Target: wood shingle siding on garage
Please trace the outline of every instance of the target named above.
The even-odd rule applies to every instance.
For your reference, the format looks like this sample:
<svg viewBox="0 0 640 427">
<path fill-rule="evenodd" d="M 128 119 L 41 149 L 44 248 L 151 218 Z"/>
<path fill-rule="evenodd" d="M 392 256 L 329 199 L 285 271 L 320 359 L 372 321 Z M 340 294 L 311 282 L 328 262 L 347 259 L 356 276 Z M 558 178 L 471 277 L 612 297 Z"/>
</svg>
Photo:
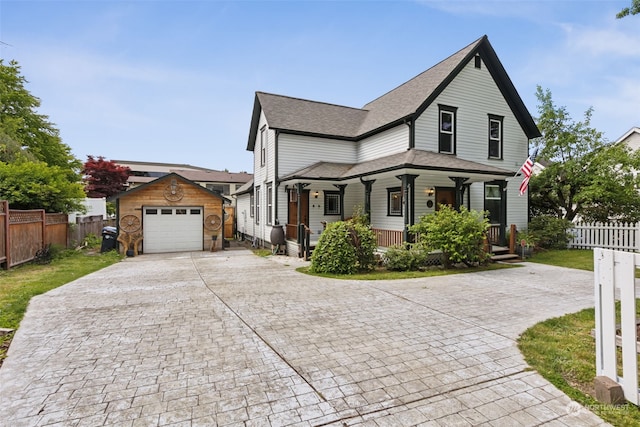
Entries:
<svg viewBox="0 0 640 427">
<path fill-rule="evenodd" d="M 215 215 L 222 221 L 224 217 L 223 208 L 226 198 L 176 174 L 169 174 L 137 188 L 117 195 L 117 208 L 118 230 L 119 234 L 128 232 L 143 235 L 145 239 L 153 239 L 149 243 L 144 240 L 139 244 L 138 250 L 145 253 L 145 246 L 150 246 L 151 252 L 167 252 L 197 250 L 211 250 L 212 235 L 217 235 L 217 249 L 221 249 L 224 232 L 224 227 L 220 221 L 220 227 L 216 229 L 209 224 L 205 225 L 205 221 Z M 163 208 L 172 211 L 171 217 L 178 221 L 172 226 L 168 213 L 162 222 L 154 221 L 151 230 L 145 230 L 145 209 L 156 209 L 159 217 Z M 136 230 L 127 230 L 127 220 L 134 217 L 139 220 L 140 227 Z M 193 242 L 194 236 L 201 236 L 199 244 L 196 245 L 185 243 L 185 239 Z M 187 215 L 182 214 L 183 209 L 187 209 Z M 199 209 L 199 214 L 189 215 Z M 159 243 L 157 239 L 167 240 Z M 177 207 L 181 212 L 175 212 Z M 163 232 L 162 227 L 168 227 Z M 185 225 L 190 230 L 185 230 Z"/>
</svg>

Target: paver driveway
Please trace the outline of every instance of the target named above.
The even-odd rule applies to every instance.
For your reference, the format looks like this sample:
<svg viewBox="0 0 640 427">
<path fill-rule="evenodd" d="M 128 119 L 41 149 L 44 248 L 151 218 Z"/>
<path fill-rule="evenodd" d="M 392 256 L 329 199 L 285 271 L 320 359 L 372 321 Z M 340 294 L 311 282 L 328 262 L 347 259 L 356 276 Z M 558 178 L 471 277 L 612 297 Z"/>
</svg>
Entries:
<svg viewBox="0 0 640 427">
<path fill-rule="evenodd" d="M 406 426 L 413 425 L 602 425 L 603 421 L 570 400 L 534 372 L 528 370 L 514 343 L 519 333 L 537 321 L 593 305 L 591 273 L 532 264 L 516 269 L 422 279 L 370 282 L 334 280 L 307 276 L 294 271 L 300 261 L 281 257 L 267 260 L 243 250 L 208 253 L 149 255 L 132 258 L 33 299 L 0 373 L 1 424 L 5 426 L 37 425 L 94 426 L 336 425 Z"/>
</svg>

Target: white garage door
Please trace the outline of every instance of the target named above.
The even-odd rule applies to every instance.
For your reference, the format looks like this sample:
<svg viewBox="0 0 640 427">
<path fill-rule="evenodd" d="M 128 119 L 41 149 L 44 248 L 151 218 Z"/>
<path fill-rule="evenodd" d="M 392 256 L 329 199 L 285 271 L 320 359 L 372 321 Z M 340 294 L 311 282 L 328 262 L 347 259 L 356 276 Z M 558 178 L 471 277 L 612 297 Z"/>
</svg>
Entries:
<svg viewBox="0 0 640 427">
<path fill-rule="evenodd" d="M 156 253 L 190 251 L 203 251 L 203 207 L 143 207 L 143 245 L 145 253 Z"/>
</svg>

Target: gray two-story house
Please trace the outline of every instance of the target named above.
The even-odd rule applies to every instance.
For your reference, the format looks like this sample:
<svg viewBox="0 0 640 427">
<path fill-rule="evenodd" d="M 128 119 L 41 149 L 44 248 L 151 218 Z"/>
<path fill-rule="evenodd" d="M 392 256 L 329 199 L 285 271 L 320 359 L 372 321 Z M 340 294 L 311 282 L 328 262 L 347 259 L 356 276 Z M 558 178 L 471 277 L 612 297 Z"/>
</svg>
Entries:
<svg viewBox="0 0 640 427">
<path fill-rule="evenodd" d="M 520 177 L 515 176 L 528 154 L 529 139 L 539 137 L 540 133 L 486 36 L 484 36 L 410 80 L 360 108 L 356 108 L 260 92 L 256 92 L 247 147 L 254 155 L 254 180 L 237 193 L 238 231 L 261 241 L 269 242 L 272 228 L 277 222 L 285 226 L 288 253 L 297 253 L 300 244 L 299 225 L 304 224 L 312 231 L 312 239 L 317 239 L 325 223 L 351 217 L 357 208 L 367 213 L 381 247 L 402 243 L 407 238 L 407 227 L 418 221 L 421 215 L 433 213 L 443 204 L 489 212 L 493 241 L 503 238 L 508 224 L 526 227 L 528 216 L 528 197 L 519 195 Z"/>
</svg>

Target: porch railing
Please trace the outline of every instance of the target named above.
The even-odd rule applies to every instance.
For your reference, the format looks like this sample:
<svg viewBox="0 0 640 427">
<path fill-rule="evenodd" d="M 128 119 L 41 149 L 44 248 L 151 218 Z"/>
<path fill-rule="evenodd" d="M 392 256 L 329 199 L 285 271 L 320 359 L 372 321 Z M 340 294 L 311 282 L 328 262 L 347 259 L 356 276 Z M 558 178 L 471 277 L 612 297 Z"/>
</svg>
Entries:
<svg viewBox="0 0 640 427">
<path fill-rule="evenodd" d="M 403 232 L 396 230 L 389 230 L 373 228 L 372 229 L 376 237 L 378 247 L 384 247 L 397 246 L 402 245 L 403 241 Z"/>
<path fill-rule="evenodd" d="M 487 232 L 487 238 L 490 244 L 497 245 L 500 243 L 500 225 L 498 224 L 491 224 Z"/>
</svg>

